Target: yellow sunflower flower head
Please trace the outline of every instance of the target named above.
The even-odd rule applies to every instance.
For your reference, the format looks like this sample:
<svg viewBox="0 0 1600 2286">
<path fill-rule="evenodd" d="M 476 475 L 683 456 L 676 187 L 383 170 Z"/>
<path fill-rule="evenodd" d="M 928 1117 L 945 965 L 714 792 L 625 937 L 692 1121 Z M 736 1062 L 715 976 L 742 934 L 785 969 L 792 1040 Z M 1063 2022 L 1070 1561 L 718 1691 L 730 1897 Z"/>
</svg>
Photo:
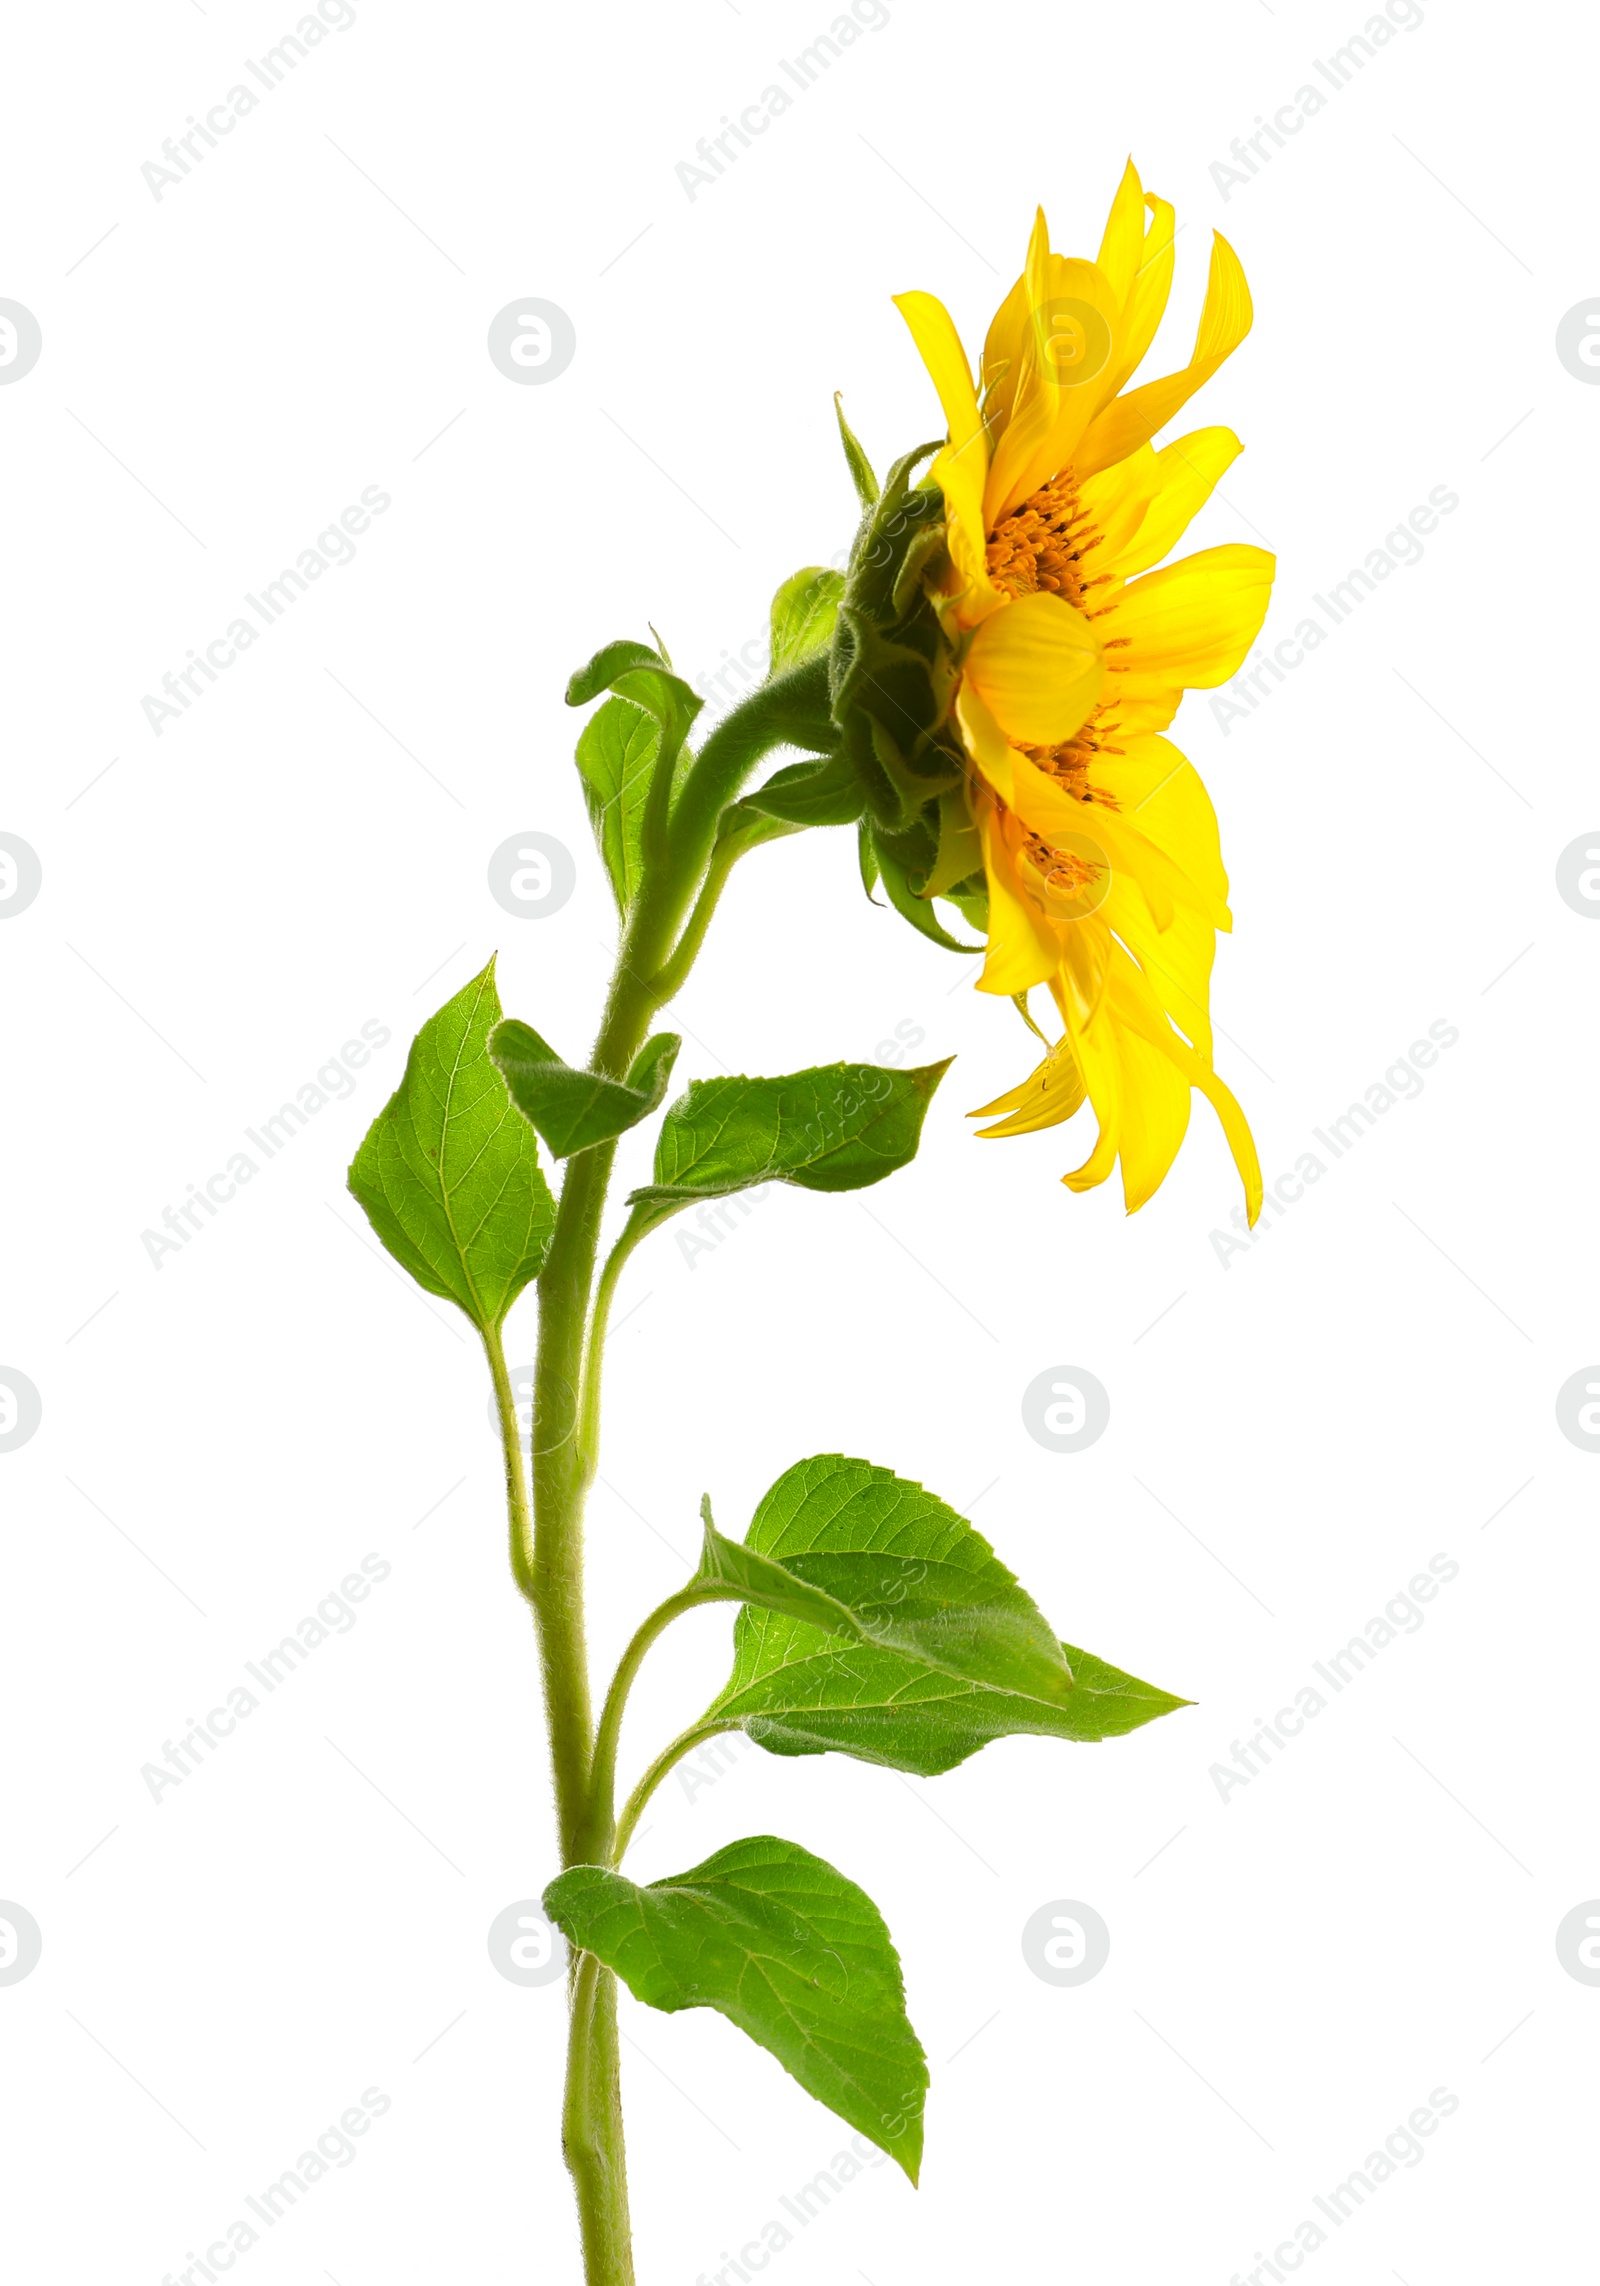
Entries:
<svg viewBox="0 0 1600 2286">
<path fill-rule="evenodd" d="M 1242 446 L 1228 429 L 1201 428 L 1157 449 L 1151 441 L 1246 335 L 1253 309 L 1237 256 L 1218 234 L 1193 354 L 1182 371 L 1130 388 L 1165 309 L 1173 268 L 1174 209 L 1144 191 L 1130 161 L 1093 263 L 1054 254 L 1041 212 L 1022 273 L 993 318 L 976 376 L 944 305 L 924 292 L 896 297 L 939 397 L 948 431 L 923 484 L 911 481 L 929 446 L 899 462 L 879 495 L 849 432 L 845 440 L 866 505 L 834 636 L 834 718 L 865 799 L 864 870 L 924 932 L 949 945 L 930 900 L 947 897 L 988 940 L 979 989 L 1019 1000 L 1044 984 L 1060 1014 L 1061 1036 L 1025 1082 L 974 1116 L 999 1115 L 983 1134 L 1009 1137 L 1065 1121 L 1087 1102 L 1100 1123 L 1095 1149 L 1064 1181 L 1076 1191 L 1104 1182 L 1118 1161 L 1129 1212 L 1153 1195 L 1182 1145 L 1195 1088 L 1215 1106 L 1256 1219 L 1262 1190 L 1252 1135 L 1235 1099 L 1213 1072 L 1208 1000 L 1215 931 L 1231 926 L 1214 812 L 1195 769 L 1165 735 L 1186 689 L 1224 683 L 1242 664 L 1265 616 L 1275 559 L 1255 547 L 1227 545 L 1164 561 Z"/>
</svg>

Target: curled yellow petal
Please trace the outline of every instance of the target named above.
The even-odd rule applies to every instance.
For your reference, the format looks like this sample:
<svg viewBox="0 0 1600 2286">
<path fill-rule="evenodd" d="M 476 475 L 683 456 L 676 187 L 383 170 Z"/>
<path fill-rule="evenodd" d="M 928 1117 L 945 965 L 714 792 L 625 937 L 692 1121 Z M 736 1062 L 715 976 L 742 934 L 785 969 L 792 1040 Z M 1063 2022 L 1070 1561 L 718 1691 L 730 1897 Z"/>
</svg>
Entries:
<svg viewBox="0 0 1600 2286">
<path fill-rule="evenodd" d="M 1075 457 L 1080 478 L 1110 466 L 1152 438 L 1214 372 L 1248 332 L 1254 312 L 1242 267 L 1229 243 L 1217 232 L 1214 241 L 1206 295 L 1190 362 L 1182 371 L 1119 396 L 1095 417 Z"/>
<path fill-rule="evenodd" d="M 1069 740 L 1084 725 L 1102 693 L 1105 660 L 1099 638 L 1089 621 L 1059 597 L 1043 592 L 1019 597 L 987 618 L 974 635 L 965 663 L 965 674 L 1005 734 L 1017 745 L 1050 746 Z"/>
</svg>

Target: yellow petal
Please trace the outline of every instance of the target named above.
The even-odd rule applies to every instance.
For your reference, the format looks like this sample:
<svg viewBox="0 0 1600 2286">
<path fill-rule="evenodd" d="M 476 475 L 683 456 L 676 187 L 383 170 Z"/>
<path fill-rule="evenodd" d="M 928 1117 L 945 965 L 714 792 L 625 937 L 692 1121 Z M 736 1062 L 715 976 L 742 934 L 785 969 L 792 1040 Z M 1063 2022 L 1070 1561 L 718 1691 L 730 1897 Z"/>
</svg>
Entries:
<svg viewBox="0 0 1600 2286">
<path fill-rule="evenodd" d="M 1145 198 L 1138 173 L 1130 156 L 1113 200 L 1097 257 L 1097 267 L 1102 271 L 1119 303 L 1126 303 L 1133 288 L 1143 253 Z"/>
<path fill-rule="evenodd" d="M 965 588 L 973 590 L 988 607 L 996 598 L 988 578 L 982 501 L 988 472 L 988 446 L 965 353 L 953 320 L 938 298 L 918 291 L 894 297 L 938 394 L 948 427 L 948 441 L 935 460 L 931 472 L 944 496 L 948 513 L 948 543 L 952 561 Z"/>
<path fill-rule="evenodd" d="M 986 337 L 980 374 L 984 414 L 992 438 L 998 438 L 1009 419 L 1021 375 L 1025 350 L 1029 307 L 1028 264 L 996 312 Z M 1041 208 L 1036 213 L 1032 236 L 1032 249 L 1048 253 L 1048 226 Z M 1031 250 L 1029 259 L 1036 260 L 1042 256 Z"/>
<path fill-rule="evenodd" d="M 970 1116 L 987 1117 L 1000 1112 L 1008 1115 L 977 1132 L 984 1139 L 1006 1137 L 1039 1131 L 1070 1119 L 1087 1099 L 1084 1081 L 1069 1039 L 1062 1039 L 1022 1085 Z"/>
<path fill-rule="evenodd" d="M 1276 559 L 1264 550 L 1230 544 L 1201 552 L 1144 575 L 1122 591 L 1102 622 L 1108 641 L 1117 644 L 1116 668 L 1146 684 L 1210 687 L 1225 681 L 1237 671 L 1259 631 L 1269 600 Z"/>
<path fill-rule="evenodd" d="M 1132 1031 L 1123 1030 L 1119 1042 L 1123 1074 L 1123 1105 L 1119 1150 L 1125 1205 L 1130 1215 L 1148 1201 L 1166 1177 L 1184 1139 L 1189 1122 L 1192 1096 L 1189 1084 L 1163 1052 Z"/>
<path fill-rule="evenodd" d="M 1028 298 L 1017 381 L 1005 430 L 995 448 L 984 497 L 984 518 L 989 531 L 1040 486 L 1074 461 L 1079 442 L 1110 394 L 1120 347 L 1120 305 L 1097 265 L 1050 254 L 1035 237 L 1026 280 Z"/>
<path fill-rule="evenodd" d="M 1141 969 L 1160 1008 L 1200 1056 L 1209 1064 L 1214 1051 L 1209 1010 L 1209 987 L 1217 934 L 1207 919 L 1192 908 L 1177 908 L 1167 928 L 1158 931 L 1128 892 L 1128 884 L 1119 878 L 1103 910 L 1121 945 Z"/>
<path fill-rule="evenodd" d="M 983 841 L 989 896 L 989 922 L 986 961 L 977 989 L 1010 997 L 1054 976 L 1060 951 L 1045 919 L 1017 879 L 1017 856 L 1007 843 L 993 804 L 985 801 L 980 807 L 979 829 Z"/>
<path fill-rule="evenodd" d="M 1042 592 L 1023 596 L 991 614 L 976 631 L 965 661 L 964 674 L 1008 737 L 1019 745 L 1051 746 L 1072 738 L 1087 720 L 1101 696 L 1105 667 L 1100 640 L 1090 622 L 1058 596 Z"/>
<path fill-rule="evenodd" d="M 1144 200 L 1153 218 L 1143 238 L 1137 272 L 1124 304 L 1119 352 L 1108 397 L 1114 396 L 1139 365 L 1150 346 L 1165 311 L 1174 272 L 1175 213 L 1171 203 L 1151 195 Z"/>
<path fill-rule="evenodd" d="M 963 680 L 957 690 L 954 711 L 967 753 L 976 764 L 983 782 L 1008 809 L 1014 807 L 1014 778 L 1017 765 L 1023 758 L 1016 754 L 999 725 L 970 680 Z"/>
<path fill-rule="evenodd" d="M 1089 1100 L 1099 1122 L 1099 1133 L 1088 1159 L 1061 1179 L 1074 1193 L 1087 1190 L 1106 1180 L 1115 1165 L 1120 1141 L 1124 1101 L 1122 1066 L 1114 1025 L 1103 1010 L 1098 1019 L 1079 1029 L 1068 1017 L 1069 1029 Z"/>
<path fill-rule="evenodd" d="M 1206 295 L 1190 363 L 1182 371 L 1119 396 L 1101 411 L 1084 437 L 1074 460 L 1081 477 L 1111 466 L 1154 436 L 1221 364 L 1248 332 L 1254 315 L 1244 272 L 1230 244 L 1217 232 L 1214 241 Z"/>
<path fill-rule="evenodd" d="M 1155 452 L 1148 447 L 1082 486 L 1080 497 L 1083 508 L 1093 515 L 1103 501 L 1105 513 L 1099 521 L 1104 540 L 1092 550 L 1092 573 L 1128 580 L 1160 563 L 1179 540 L 1220 479 L 1243 448 L 1233 431 L 1219 427 L 1192 432 Z"/>
<path fill-rule="evenodd" d="M 1164 737 L 1131 739 L 1122 754 L 1099 753 L 1094 764 L 1094 782 L 1112 796 L 1120 813 L 1189 875 L 1204 900 L 1225 908 L 1229 882 L 1222 862 L 1216 814 L 1201 778 L 1185 755 Z"/>
<path fill-rule="evenodd" d="M 1120 1018 L 1168 1056 L 1180 1073 L 1212 1103 L 1245 1188 L 1248 1220 L 1253 1224 L 1259 1214 L 1262 1201 L 1262 1182 L 1259 1163 L 1249 1126 L 1235 1098 L 1199 1055 L 1179 1040 L 1151 998 L 1149 987 L 1131 965 L 1113 979 L 1113 1003 Z"/>
</svg>

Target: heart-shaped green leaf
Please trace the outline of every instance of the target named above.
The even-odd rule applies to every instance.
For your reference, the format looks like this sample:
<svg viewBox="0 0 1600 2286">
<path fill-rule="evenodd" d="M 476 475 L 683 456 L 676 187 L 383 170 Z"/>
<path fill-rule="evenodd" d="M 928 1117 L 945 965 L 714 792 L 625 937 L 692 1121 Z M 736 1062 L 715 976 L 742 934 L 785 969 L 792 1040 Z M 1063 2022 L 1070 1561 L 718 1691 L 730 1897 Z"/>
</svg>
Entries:
<svg viewBox="0 0 1600 2286">
<path fill-rule="evenodd" d="M 514 1300 L 541 1268 L 555 1222 L 553 1198 L 540 1167 L 534 1131 L 517 1112 L 487 1051 L 487 1038 L 501 1014 L 493 961 L 423 1026 L 413 1043 L 401 1085 L 372 1125 L 349 1170 L 349 1186 L 385 1247 L 426 1290 L 453 1301 L 485 1331 L 501 1323 Z"/>
<path fill-rule="evenodd" d="M 999 1736 L 1036 1735 L 1086 1743 L 1123 1734 L 1186 1703 L 1052 1637 L 1042 1616 L 974 1528 L 921 1488 L 862 1462 L 822 1455 L 787 1472 L 763 1499 L 740 1554 L 748 1565 L 749 1595 L 734 1624 L 734 1674 L 704 1719 L 740 1727 L 771 1752 L 795 1755 L 835 1751 L 925 1776 L 947 1771 Z M 849 1627 L 778 1593 L 767 1566 L 849 1611 Z M 734 1578 L 738 1569 L 724 1542 L 707 1561 Z M 889 1580 L 889 1593 L 872 1594 L 872 1580 Z"/>
<path fill-rule="evenodd" d="M 975 1527 L 921 1486 L 867 1462 L 835 1454 L 812 1457 L 787 1470 L 762 1499 L 743 1544 L 721 1536 L 709 1522 L 697 1582 L 714 1583 L 749 1604 L 823 1630 L 838 1651 L 862 1641 L 943 1674 L 1058 1703 L 1073 1689 L 1073 1674 L 1046 1619 Z"/>
<path fill-rule="evenodd" d="M 519 1111 L 535 1127 L 555 1158 L 561 1159 L 617 1137 L 653 1112 L 664 1098 L 682 1038 L 669 1032 L 653 1036 L 643 1047 L 624 1081 L 568 1066 L 534 1029 L 516 1018 L 500 1022 L 489 1040 L 489 1053 Z"/>
<path fill-rule="evenodd" d="M 544 1892 L 544 1907 L 574 1947 L 592 1953 L 644 2003 L 667 2012 L 705 2006 L 719 2011 L 777 2059 L 801 2086 L 898 2162 L 915 2183 L 920 2163 L 927 2070 L 925 2055 L 906 2015 L 899 1962 L 883 1920 L 865 1893 L 822 1859 L 786 1840 L 763 1835 L 736 1842 L 686 1873 L 642 1887 L 609 1869 L 582 1865 L 559 1875 Z"/>
<path fill-rule="evenodd" d="M 814 1191 L 844 1191 L 871 1185 L 909 1163 L 916 1151 L 928 1102 L 948 1066 L 946 1061 L 906 1070 L 840 1063 L 771 1079 L 738 1077 L 694 1082 L 668 1110 L 658 1136 L 653 1183 L 629 1195 L 647 1221 L 655 1221 L 685 1205 L 779 1179 Z"/>
</svg>

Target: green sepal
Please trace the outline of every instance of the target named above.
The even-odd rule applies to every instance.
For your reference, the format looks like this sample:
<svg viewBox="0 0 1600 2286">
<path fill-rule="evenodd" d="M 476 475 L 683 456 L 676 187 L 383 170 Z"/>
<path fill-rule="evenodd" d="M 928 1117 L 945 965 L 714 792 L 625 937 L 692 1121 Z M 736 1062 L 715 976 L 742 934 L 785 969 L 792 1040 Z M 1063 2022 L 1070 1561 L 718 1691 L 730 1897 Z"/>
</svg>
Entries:
<svg viewBox="0 0 1600 2286">
<path fill-rule="evenodd" d="M 842 753 L 818 761 L 793 764 L 780 769 L 760 787 L 743 797 L 746 806 L 801 826 L 833 826 L 853 823 L 861 816 L 865 801 L 858 777 Z"/>
<path fill-rule="evenodd" d="M 845 582 L 841 572 L 813 565 L 796 572 L 776 592 L 772 600 L 770 671 L 774 675 L 806 658 L 826 651 L 830 645 Z"/>
<path fill-rule="evenodd" d="M 880 487 L 867 455 L 854 434 L 843 412 L 841 392 L 834 392 L 834 402 L 840 435 L 847 463 L 858 500 L 864 511 L 870 511 L 880 496 Z"/>
<path fill-rule="evenodd" d="M 885 850 L 880 839 L 877 845 L 877 860 L 881 878 L 892 905 L 920 933 L 942 948 L 959 954 L 970 955 L 981 953 L 985 947 L 956 940 L 941 926 L 928 899 L 912 890 L 907 870 Z"/>
<path fill-rule="evenodd" d="M 658 1033 L 644 1044 L 624 1081 L 567 1065 L 533 1028 L 517 1018 L 499 1022 L 488 1041 L 488 1051 L 518 1111 L 536 1129 L 555 1158 L 563 1159 L 619 1136 L 655 1111 L 664 1099 L 682 1038 L 674 1033 Z"/>
<path fill-rule="evenodd" d="M 872 893 L 879 879 L 879 869 L 876 845 L 870 818 L 863 816 L 858 826 L 858 868 L 864 892 L 870 902 L 877 903 Z"/>
</svg>

